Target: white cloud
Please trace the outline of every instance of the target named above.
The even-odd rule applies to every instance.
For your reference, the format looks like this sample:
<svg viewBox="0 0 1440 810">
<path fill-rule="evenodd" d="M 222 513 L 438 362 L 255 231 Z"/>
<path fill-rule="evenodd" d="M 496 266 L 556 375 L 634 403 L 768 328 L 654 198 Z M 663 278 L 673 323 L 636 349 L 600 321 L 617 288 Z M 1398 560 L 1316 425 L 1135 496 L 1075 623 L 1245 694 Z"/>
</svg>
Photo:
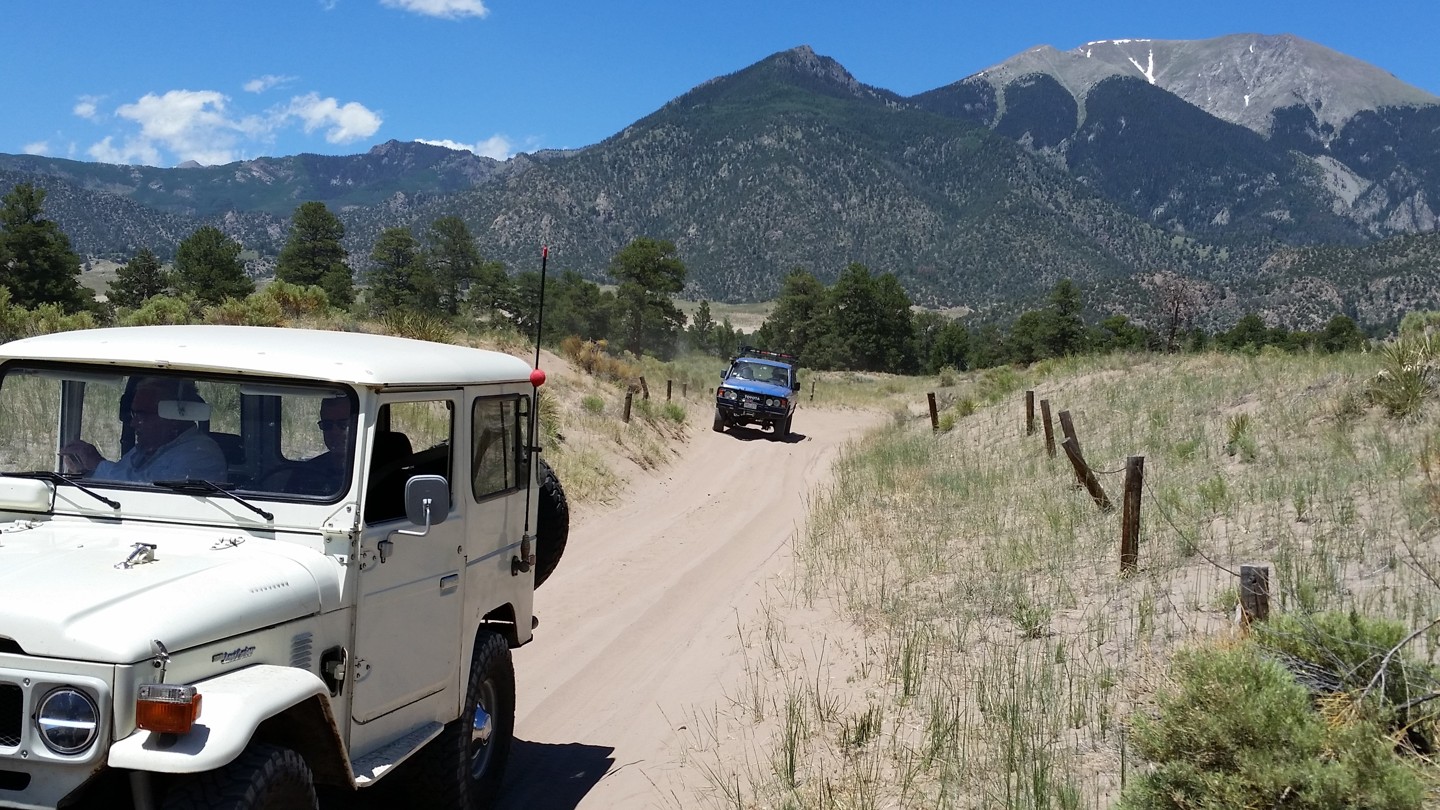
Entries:
<svg viewBox="0 0 1440 810">
<path fill-rule="evenodd" d="M 303 122 L 304 130 L 308 133 L 320 128 L 326 128 L 325 137 L 328 142 L 334 144 L 347 143 L 372 136 L 380 128 L 382 117 L 357 102 L 340 104 L 333 98 L 321 98 L 315 92 L 304 96 L 297 96 L 291 100 L 287 113 L 300 118 Z"/>
<path fill-rule="evenodd" d="M 490 12 L 481 0 L 381 0 L 382 5 L 423 15 L 451 19 L 457 19 L 465 17 L 485 17 Z"/>
<path fill-rule="evenodd" d="M 73 114 L 81 118 L 89 120 L 94 120 L 97 116 L 97 106 L 100 99 L 95 96 L 81 96 L 72 109 Z"/>
<path fill-rule="evenodd" d="M 267 74 L 246 82 L 242 87 L 246 92 L 255 93 L 262 93 L 274 87 L 294 81 L 295 77 L 289 76 Z"/>
<path fill-rule="evenodd" d="M 439 146 L 456 150 L 468 151 L 478 155 L 492 158 L 498 160 L 507 160 L 515 154 L 515 146 L 511 140 L 502 135 L 498 134 L 474 144 L 462 143 L 446 139 L 435 140 L 425 139 L 416 139 L 421 143 Z"/>
<path fill-rule="evenodd" d="M 44 156 L 49 154 L 50 150 L 49 142 L 44 141 L 36 141 L 22 146 L 22 154 Z"/>
<path fill-rule="evenodd" d="M 165 158 L 170 155 L 175 163 L 193 160 L 204 165 L 219 165 L 241 159 L 256 146 L 272 143 L 280 130 L 298 125 L 307 133 L 323 130 L 326 141 L 333 144 L 348 143 L 375 135 L 382 123 L 382 117 L 357 102 L 340 103 L 335 98 L 322 98 L 316 93 L 297 96 L 260 114 L 245 114 L 231 110 L 231 98 L 217 91 L 172 90 L 161 95 L 147 94 L 135 102 L 117 107 L 115 117 L 138 124 L 139 131 L 130 135 L 109 135 L 86 150 L 92 159 L 109 163 L 140 163 L 157 166 L 166 165 Z M 98 110 L 91 108 L 90 113 L 98 119 Z"/>
</svg>

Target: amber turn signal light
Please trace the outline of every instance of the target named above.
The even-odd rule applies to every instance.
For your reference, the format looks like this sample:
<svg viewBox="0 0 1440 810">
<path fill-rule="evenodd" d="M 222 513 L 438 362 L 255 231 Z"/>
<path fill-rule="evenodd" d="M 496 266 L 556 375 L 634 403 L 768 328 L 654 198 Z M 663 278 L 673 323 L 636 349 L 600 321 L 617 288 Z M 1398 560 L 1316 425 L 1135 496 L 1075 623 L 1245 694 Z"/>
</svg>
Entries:
<svg viewBox="0 0 1440 810">
<path fill-rule="evenodd" d="M 136 723 L 139 728 L 156 733 L 184 734 L 189 732 L 200 714 L 202 698 L 194 686 L 162 684 L 143 684 L 138 688 L 136 706 Z"/>
</svg>

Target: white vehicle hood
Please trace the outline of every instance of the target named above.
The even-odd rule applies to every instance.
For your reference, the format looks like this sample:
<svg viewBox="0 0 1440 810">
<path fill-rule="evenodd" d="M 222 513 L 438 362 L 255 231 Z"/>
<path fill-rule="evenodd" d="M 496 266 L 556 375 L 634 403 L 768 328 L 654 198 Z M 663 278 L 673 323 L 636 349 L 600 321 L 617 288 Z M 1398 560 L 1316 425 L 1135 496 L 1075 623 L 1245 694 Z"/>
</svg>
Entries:
<svg viewBox="0 0 1440 810">
<path fill-rule="evenodd" d="M 0 637 L 10 638 L 29 655 L 113 663 L 133 663 L 153 656 L 152 640 L 159 639 L 172 652 L 320 612 L 322 592 L 313 573 L 277 542 L 254 539 L 237 543 L 236 533 L 188 528 L 62 523 L 0 524 Z M 136 542 L 155 543 L 154 560 L 123 567 Z"/>
</svg>

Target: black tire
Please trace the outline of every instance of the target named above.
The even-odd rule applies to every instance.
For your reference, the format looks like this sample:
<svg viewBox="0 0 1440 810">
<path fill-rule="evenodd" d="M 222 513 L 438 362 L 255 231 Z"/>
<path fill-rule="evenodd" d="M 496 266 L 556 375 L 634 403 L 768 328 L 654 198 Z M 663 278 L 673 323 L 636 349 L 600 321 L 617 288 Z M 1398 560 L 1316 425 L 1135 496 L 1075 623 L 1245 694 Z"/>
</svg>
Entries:
<svg viewBox="0 0 1440 810">
<path fill-rule="evenodd" d="M 416 755 L 406 782 L 413 799 L 408 806 L 438 810 L 478 810 L 492 806 L 499 795 L 513 740 L 515 697 L 514 671 L 507 640 L 497 633 L 482 630 L 477 638 L 462 714 Z"/>
<path fill-rule="evenodd" d="M 781 439 L 788 441 L 789 438 L 792 431 L 793 413 L 788 415 L 784 420 L 781 432 Z"/>
<path fill-rule="evenodd" d="M 179 781 L 166 797 L 163 806 L 164 810 L 315 810 L 318 806 L 311 770 L 300 755 L 289 749 L 263 743 L 252 743 L 233 761 L 223 768 L 189 777 Z"/>
<path fill-rule="evenodd" d="M 568 542 L 569 520 L 568 502 L 564 491 L 557 477 L 549 466 L 541 459 L 538 471 L 539 479 L 535 553 L 534 587 L 538 588 L 557 568 Z"/>
<path fill-rule="evenodd" d="M 725 424 L 724 420 L 718 408 L 715 412 L 713 420 L 712 429 L 716 432 L 724 432 Z"/>
</svg>

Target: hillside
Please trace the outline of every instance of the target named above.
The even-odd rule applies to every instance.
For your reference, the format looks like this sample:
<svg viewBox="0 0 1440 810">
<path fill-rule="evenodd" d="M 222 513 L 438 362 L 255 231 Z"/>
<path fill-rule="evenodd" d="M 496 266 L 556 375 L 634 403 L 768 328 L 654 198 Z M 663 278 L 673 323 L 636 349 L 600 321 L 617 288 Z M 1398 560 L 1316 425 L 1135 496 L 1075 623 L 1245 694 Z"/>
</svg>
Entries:
<svg viewBox="0 0 1440 810">
<path fill-rule="evenodd" d="M 609 257 L 638 235 L 671 239 L 688 267 L 687 297 L 739 303 L 772 298 L 786 272 L 803 266 L 828 283 L 853 261 L 897 275 L 917 303 L 1001 318 L 1037 304 L 1060 277 L 1077 280 L 1095 314 L 1123 311 L 1142 321 L 1153 307 L 1147 279 L 1169 272 L 1196 280 L 1216 303 L 1204 317 L 1221 324 L 1236 311 L 1259 309 L 1295 328 L 1312 328 L 1335 312 L 1361 314 L 1370 325 L 1392 322 L 1406 305 L 1440 306 L 1433 264 L 1371 264 L 1369 247 L 1393 237 L 1436 232 L 1440 222 L 1432 201 L 1440 199 L 1440 108 L 1435 99 L 1363 63 L 1293 37 L 1234 36 L 1194 42 L 1109 41 L 1068 52 L 1037 48 L 975 76 L 908 98 L 861 82 L 838 63 L 802 45 L 701 85 L 586 150 L 518 155 L 504 163 L 425 144 L 388 142 L 359 155 L 262 158 L 218 167 L 151 168 L 0 155 L 0 192 L 19 182 L 36 182 L 48 190 L 47 209 L 86 256 L 123 262 L 143 245 L 166 257 L 194 227 L 215 224 L 253 253 L 252 271 L 266 274 L 288 233 L 288 215 L 301 200 L 320 199 L 343 219 L 352 263 L 363 275 L 374 239 L 390 226 L 422 228 L 443 215 L 464 218 L 483 252 L 515 271 L 533 268 L 537 245 L 550 244 L 555 266 L 603 283 Z M 1327 309 L 1256 282 L 1294 250 L 1313 250 L 1297 289 L 1325 287 Z M 1236 113 L 1235 93 L 1254 102 Z"/>
</svg>

